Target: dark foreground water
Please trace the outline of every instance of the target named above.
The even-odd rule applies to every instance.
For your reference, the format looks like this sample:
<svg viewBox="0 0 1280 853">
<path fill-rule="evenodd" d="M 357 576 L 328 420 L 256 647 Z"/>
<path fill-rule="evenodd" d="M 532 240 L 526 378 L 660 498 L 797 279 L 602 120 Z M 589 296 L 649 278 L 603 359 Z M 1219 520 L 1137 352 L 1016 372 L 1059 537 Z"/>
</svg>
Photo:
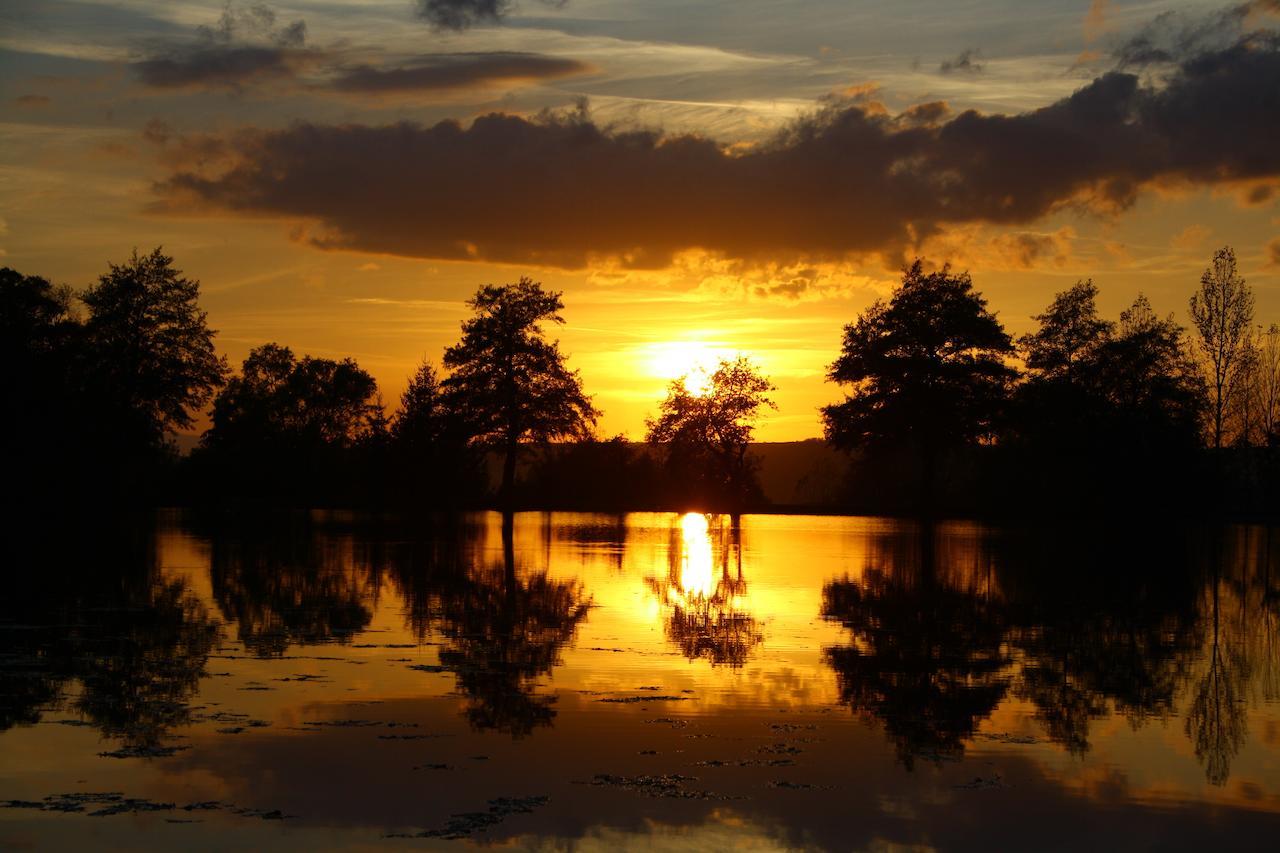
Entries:
<svg viewBox="0 0 1280 853">
<path fill-rule="evenodd" d="M 620 516 L 520 513 L 507 528 L 499 515 L 373 523 L 335 514 L 233 524 L 162 513 L 153 525 L 88 532 L 73 523 L 7 545 L 0 602 L 0 849 L 413 849 L 501 844 L 521 849 L 1273 849 L 1280 836 L 1280 531 L 1263 527 L 1098 529 L 1087 525 L 1020 529 L 853 518 L 639 514 Z"/>
</svg>

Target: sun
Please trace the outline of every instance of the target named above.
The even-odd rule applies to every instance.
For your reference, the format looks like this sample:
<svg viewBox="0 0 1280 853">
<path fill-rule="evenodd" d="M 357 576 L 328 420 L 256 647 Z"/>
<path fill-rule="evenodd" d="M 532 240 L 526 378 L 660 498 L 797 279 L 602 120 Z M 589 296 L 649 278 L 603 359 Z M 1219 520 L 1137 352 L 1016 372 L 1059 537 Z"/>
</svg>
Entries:
<svg viewBox="0 0 1280 853">
<path fill-rule="evenodd" d="M 683 340 L 653 343 L 647 346 L 647 369 L 649 374 L 666 382 L 684 377 L 686 389 L 692 394 L 702 396 L 710 390 L 711 378 L 721 359 L 732 358 L 733 352 L 727 348 L 699 340 Z"/>
</svg>

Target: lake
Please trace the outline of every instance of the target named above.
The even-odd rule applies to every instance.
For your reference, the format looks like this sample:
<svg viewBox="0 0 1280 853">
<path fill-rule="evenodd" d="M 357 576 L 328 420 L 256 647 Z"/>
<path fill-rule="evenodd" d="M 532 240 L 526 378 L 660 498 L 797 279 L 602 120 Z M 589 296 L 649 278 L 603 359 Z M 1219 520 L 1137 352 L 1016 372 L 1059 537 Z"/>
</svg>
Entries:
<svg viewBox="0 0 1280 853">
<path fill-rule="evenodd" d="M 522 849 L 1267 849 L 1280 835 L 1280 529 L 1254 526 L 1044 524 L 1009 527 L 848 517 L 529 513 L 389 520 L 321 512 L 246 521 L 166 511 L 142 524 L 81 525 L 68 520 L 8 541 L 0 621 L 0 849 L 427 849 L 502 844 Z"/>
</svg>

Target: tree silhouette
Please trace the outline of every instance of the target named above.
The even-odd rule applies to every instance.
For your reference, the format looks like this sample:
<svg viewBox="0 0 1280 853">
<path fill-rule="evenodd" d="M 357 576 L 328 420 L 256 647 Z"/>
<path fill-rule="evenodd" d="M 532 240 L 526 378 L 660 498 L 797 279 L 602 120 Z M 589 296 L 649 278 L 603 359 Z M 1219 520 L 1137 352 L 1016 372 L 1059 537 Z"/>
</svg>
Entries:
<svg viewBox="0 0 1280 853">
<path fill-rule="evenodd" d="M 30 498 L 51 491 L 65 504 L 69 479 L 84 470 L 81 455 L 82 437 L 76 434 L 89 415 L 82 406 L 83 329 L 73 313 L 70 288 L 56 288 L 48 280 L 4 268 L 0 270 L 0 400 L 4 400 L 5 414 L 0 420 L 0 447 L 4 452 L 6 475 L 11 479 L 13 491 L 20 489 Z"/>
<path fill-rule="evenodd" d="M 199 282 L 184 277 L 173 265 L 173 260 L 159 249 L 140 257 L 136 250 L 125 264 L 115 265 L 81 296 L 89 311 L 85 331 L 90 360 L 88 380 L 97 391 L 96 405 L 100 415 L 119 425 L 116 439 L 136 442 L 145 447 L 158 447 L 167 431 L 192 426 L 194 414 L 222 384 L 227 368 L 224 360 L 216 354 L 206 313 L 198 308 Z"/>
<path fill-rule="evenodd" d="M 211 446 L 262 442 L 314 447 L 325 446 L 350 447 L 368 435 L 382 407 L 376 402 L 377 383 L 350 358 L 339 361 L 307 356 L 298 361 L 290 349 L 273 343 L 254 348 L 245 360 L 240 377 L 233 377 L 215 399 L 212 414 L 213 425 L 205 440 Z"/>
<path fill-rule="evenodd" d="M 1146 297 L 1139 294 L 1132 306 L 1120 314 L 1119 334 L 1104 347 L 1100 356 L 1105 391 L 1111 404 L 1126 415 L 1130 422 L 1133 435 L 1150 444 L 1161 433 L 1166 437 L 1165 444 L 1181 444 L 1185 447 L 1195 444 L 1195 429 L 1201 414 L 1203 402 L 1203 384 L 1188 354 L 1183 329 L 1170 316 L 1162 320 L 1155 315 Z"/>
<path fill-rule="evenodd" d="M 1240 360 L 1253 316 L 1254 298 L 1244 279 L 1238 275 L 1235 255 L 1231 247 L 1226 246 L 1214 253 L 1211 264 L 1201 276 L 1200 290 L 1190 298 L 1190 313 L 1196 330 L 1198 346 L 1205 360 L 1211 395 L 1211 425 L 1214 449 L 1222 447 L 1225 417 L 1234 396 L 1238 393 L 1241 377 Z"/>
<path fill-rule="evenodd" d="M 828 381 L 851 386 L 852 392 L 844 401 L 821 409 L 829 442 L 846 449 L 905 445 L 919 455 L 923 467 L 922 486 L 925 501 L 930 501 L 937 455 L 946 449 L 973 443 L 990 436 L 1016 372 L 1003 361 L 1013 350 L 1012 341 L 973 286 L 967 273 L 952 274 L 948 267 L 926 274 L 919 258 L 903 272 L 903 281 L 887 303 L 878 300 L 853 323 L 845 327 L 841 354 L 829 368 Z"/>
<path fill-rule="evenodd" d="M 400 408 L 391 424 L 390 435 L 394 460 L 394 473 L 401 497 L 415 504 L 442 504 L 455 503 L 476 493 L 482 478 L 478 458 L 467 446 L 466 425 L 452 398 L 445 394 L 433 365 L 424 361 L 418 368 L 401 398 Z"/>
<path fill-rule="evenodd" d="M 545 291 L 540 284 L 524 276 L 516 284 L 482 286 L 468 303 L 476 315 L 463 323 L 461 341 L 445 351 L 444 364 L 451 372 L 442 384 L 466 416 L 472 436 L 482 444 L 499 447 L 504 455 L 501 495 L 507 504 L 512 500 L 518 451 L 523 440 L 545 441 L 564 436 L 585 436 L 599 414 L 583 391 L 578 373 L 568 369 L 557 341 L 547 341 L 542 322 L 563 323 L 561 293 Z"/>
<path fill-rule="evenodd" d="M 1088 371 L 1096 357 L 1100 346 L 1112 336 L 1114 323 L 1099 318 L 1095 302 L 1098 290 L 1091 280 L 1081 281 L 1066 291 L 1057 294 L 1048 309 L 1042 314 L 1032 317 L 1041 325 L 1037 331 L 1023 336 L 1019 342 L 1024 350 L 1027 367 L 1046 379 L 1072 381 L 1081 369 Z"/>
<path fill-rule="evenodd" d="M 289 348 L 271 343 L 253 349 L 245 360 L 240 375 L 231 378 L 213 401 L 210 429 L 202 439 L 201 453 L 193 460 L 209 480 L 229 492 L 257 499 L 292 494 L 309 505 L 331 499 L 351 500 L 360 483 L 370 481 L 373 466 L 364 464 L 357 453 L 366 446 L 381 440 L 386 427 L 375 380 L 351 359 L 296 358 Z"/>
<path fill-rule="evenodd" d="M 750 499 L 762 497 L 747 452 L 756 420 L 762 407 L 777 408 L 767 394 L 775 388 L 747 358 L 740 356 L 733 361 L 722 360 L 710 378 L 710 385 L 704 394 L 690 390 L 687 376 L 672 381 L 657 418 L 647 419 L 647 441 L 660 448 L 668 472 L 676 472 L 686 501 L 737 508 Z"/>
</svg>

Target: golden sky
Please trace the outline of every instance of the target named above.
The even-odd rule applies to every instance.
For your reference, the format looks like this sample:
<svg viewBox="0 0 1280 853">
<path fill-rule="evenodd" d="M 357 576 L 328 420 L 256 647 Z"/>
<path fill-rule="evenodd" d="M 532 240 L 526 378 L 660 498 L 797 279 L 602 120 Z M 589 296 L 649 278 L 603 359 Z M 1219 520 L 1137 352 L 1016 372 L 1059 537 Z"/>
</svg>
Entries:
<svg viewBox="0 0 1280 853">
<path fill-rule="evenodd" d="M 601 431 L 639 437 L 669 378 L 724 356 L 749 354 L 777 384 L 779 409 L 761 422 L 760 439 L 789 440 L 820 435 L 817 408 L 840 394 L 822 380 L 847 322 L 892 287 L 902 261 L 918 254 L 968 270 L 1012 333 L 1024 332 L 1055 291 L 1092 276 L 1112 317 L 1141 291 L 1186 323 L 1186 303 L 1215 247 L 1234 245 L 1262 322 L 1280 321 L 1280 3 L 1021 2 L 709 0 L 704 2 L 414 0 L 273 4 L 71 0 L 10 0 L 0 13 L 0 263 L 81 287 L 132 250 L 162 245 L 196 279 L 221 348 L 236 365 L 253 346 L 275 340 L 305 354 L 356 357 L 394 404 L 416 364 L 456 340 L 466 298 L 478 285 L 530 276 L 566 295 L 561 341 L 603 414 Z"/>
</svg>

